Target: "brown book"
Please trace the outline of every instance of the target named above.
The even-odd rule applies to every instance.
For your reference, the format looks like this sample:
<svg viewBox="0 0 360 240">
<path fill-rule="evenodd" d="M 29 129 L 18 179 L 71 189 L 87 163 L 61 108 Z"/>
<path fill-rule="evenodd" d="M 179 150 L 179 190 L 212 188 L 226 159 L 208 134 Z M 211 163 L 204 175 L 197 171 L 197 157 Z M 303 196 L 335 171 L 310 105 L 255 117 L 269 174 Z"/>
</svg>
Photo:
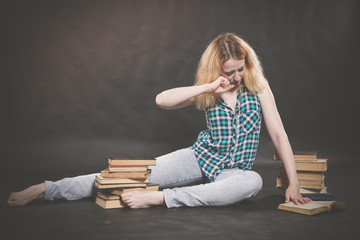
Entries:
<svg viewBox="0 0 360 240">
<path fill-rule="evenodd" d="M 305 175 L 308 173 L 306 172 L 301 172 L 297 171 L 298 179 L 299 183 L 299 187 L 304 188 L 318 189 L 322 189 L 324 187 L 324 183 L 325 177 L 322 172 L 316 172 L 314 173 L 316 174 L 311 174 L 314 172 L 309 172 L 308 171 L 310 177 L 309 177 Z M 286 173 L 283 167 L 280 167 L 280 175 L 277 179 L 277 187 L 287 187 L 289 183 Z M 305 178 L 304 179 L 304 175 L 306 176 Z M 316 173 L 319 175 L 318 177 Z M 314 175 L 316 176 L 315 178 Z"/>
<path fill-rule="evenodd" d="M 96 181 L 101 184 L 122 184 L 139 183 L 145 183 L 149 182 L 149 178 L 142 179 L 138 179 L 122 178 L 104 178 L 99 175 L 96 175 Z"/>
<path fill-rule="evenodd" d="M 316 161 L 317 159 L 317 153 L 315 152 L 296 152 L 295 151 L 294 156 L 295 161 Z M 278 154 L 274 154 L 273 157 L 274 160 L 281 160 L 280 156 Z"/>
<path fill-rule="evenodd" d="M 113 194 L 110 192 L 106 190 L 101 190 L 104 192 L 97 192 L 97 196 L 98 196 L 106 200 L 119 200 L 121 199 L 120 196 Z"/>
<path fill-rule="evenodd" d="M 126 205 L 121 202 L 120 197 L 121 196 L 115 195 L 110 195 L 103 193 L 98 192 L 98 193 L 95 200 L 96 204 L 100 206 L 105 209 L 109 209 L 120 208 L 126 207 Z"/>
<path fill-rule="evenodd" d="M 151 170 L 149 170 L 141 172 L 109 172 L 109 170 L 107 169 L 101 171 L 100 176 L 104 178 L 127 178 L 142 179 L 147 178 L 150 176 L 151 172 Z"/>
<path fill-rule="evenodd" d="M 330 212 L 333 208 L 346 209 L 347 207 L 345 202 L 343 201 L 311 201 L 310 203 L 297 205 L 292 202 L 279 204 L 278 209 L 294 212 L 303 214 L 308 215 L 312 215 L 328 211 Z"/>
<path fill-rule="evenodd" d="M 324 184 L 324 179 L 320 181 L 316 180 L 300 179 L 299 180 L 299 187 L 303 188 L 320 189 L 321 189 L 326 186 Z M 288 182 L 287 179 L 283 179 L 280 177 L 279 176 L 276 180 L 277 184 L 276 183 L 276 187 L 286 187 L 288 186 Z"/>
<path fill-rule="evenodd" d="M 157 191 L 159 190 L 159 186 L 154 184 L 149 184 L 145 187 L 137 188 L 123 188 L 109 189 L 110 193 L 118 195 L 121 195 L 122 193 L 136 190 L 139 191 Z"/>
<path fill-rule="evenodd" d="M 325 185 L 323 188 L 319 189 L 302 188 L 299 188 L 300 192 L 300 193 L 309 194 L 325 193 L 327 193 L 327 188 Z"/>
<path fill-rule="evenodd" d="M 297 161 L 295 162 L 296 170 L 299 171 L 310 171 L 323 172 L 327 170 L 327 159 L 317 159 L 317 160 L 313 162 L 305 161 Z"/>
<path fill-rule="evenodd" d="M 297 171 L 297 175 L 298 179 L 304 179 L 315 180 L 319 180 L 319 181 L 323 180 L 324 173 L 323 172 L 307 171 Z M 282 178 L 286 178 L 287 176 L 284 168 L 282 167 L 280 167 L 280 177 Z"/>
<path fill-rule="evenodd" d="M 116 158 L 108 157 L 108 161 L 109 165 L 124 166 L 152 166 L 156 165 L 156 160 L 154 159 L 132 159 L 120 158 Z"/>
<path fill-rule="evenodd" d="M 324 175 L 323 172 L 304 171 L 297 171 L 297 173 L 298 179 L 302 179 L 317 180 L 322 180 Z"/>
<path fill-rule="evenodd" d="M 147 183 L 128 183 L 112 184 L 100 184 L 96 179 L 94 183 L 96 187 L 100 189 L 116 188 L 127 187 L 125 188 L 134 187 L 146 187 Z"/>
<path fill-rule="evenodd" d="M 122 172 L 144 172 L 148 170 L 148 166 L 125 166 L 109 165 L 108 168 L 109 172 L 113 173 Z"/>
</svg>

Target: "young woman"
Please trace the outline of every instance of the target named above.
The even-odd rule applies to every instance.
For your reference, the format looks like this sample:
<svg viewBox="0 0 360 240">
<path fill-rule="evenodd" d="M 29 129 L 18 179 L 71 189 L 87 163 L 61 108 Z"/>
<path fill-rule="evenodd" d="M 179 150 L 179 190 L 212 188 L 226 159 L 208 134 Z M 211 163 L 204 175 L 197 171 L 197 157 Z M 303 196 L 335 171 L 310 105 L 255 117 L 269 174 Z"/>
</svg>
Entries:
<svg viewBox="0 0 360 240">
<path fill-rule="evenodd" d="M 184 107 L 195 104 L 198 109 L 205 111 L 207 124 L 207 130 L 201 132 L 196 141 L 192 146 L 157 158 L 157 165 L 153 167 L 150 182 L 159 184 L 161 191 L 131 191 L 121 196 L 123 201 L 131 208 L 140 208 L 164 204 L 168 207 L 193 206 L 221 206 L 233 204 L 257 194 L 262 186 L 262 180 L 258 173 L 251 170 L 255 158 L 263 115 L 268 132 L 281 158 L 289 180 L 289 185 L 285 194 L 286 201 L 304 204 L 311 200 L 307 198 L 303 198 L 299 191 L 299 187 L 292 150 L 277 109 L 273 95 L 266 79 L 263 74 L 262 68 L 257 56 L 251 47 L 242 39 L 234 34 L 226 33 L 218 36 L 210 43 L 200 59 L 194 85 L 166 90 L 156 96 L 156 102 L 159 107 L 170 110 Z M 94 185 L 95 173 L 71 178 L 65 178 L 57 182 L 47 181 L 38 185 L 32 186 L 20 192 L 11 193 L 7 203 L 12 206 L 22 206 L 36 199 L 54 200 L 60 198 L 73 200 L 91 196 L 95 193 Z"/>
</svg>

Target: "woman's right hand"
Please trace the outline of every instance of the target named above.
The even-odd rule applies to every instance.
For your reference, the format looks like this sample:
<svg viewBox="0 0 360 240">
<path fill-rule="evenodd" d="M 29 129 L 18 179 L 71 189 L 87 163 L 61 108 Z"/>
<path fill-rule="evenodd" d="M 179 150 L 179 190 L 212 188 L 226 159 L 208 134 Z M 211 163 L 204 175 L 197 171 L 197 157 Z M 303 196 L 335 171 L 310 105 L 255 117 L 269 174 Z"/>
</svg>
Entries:
<svg viewBox="0 0 360 240">
<path fill-rule="evenodd" d="M 235 85 L 231 85 L 229 80 L 224 77 L 220 76 L 215 80 L 215 81 L 209 84 L 210 90 L 210 92 L 215 93 L 223 93 L 233 88 L 234 86 Z"/>
</svg>

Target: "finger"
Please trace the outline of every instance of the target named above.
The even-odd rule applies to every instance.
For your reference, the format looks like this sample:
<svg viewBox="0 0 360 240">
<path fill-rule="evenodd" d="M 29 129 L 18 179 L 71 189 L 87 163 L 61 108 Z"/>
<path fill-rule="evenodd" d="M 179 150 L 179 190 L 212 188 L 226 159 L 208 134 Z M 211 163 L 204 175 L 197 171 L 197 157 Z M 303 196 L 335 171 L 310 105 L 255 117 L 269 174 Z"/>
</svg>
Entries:
<svg viewBox="0 0 360 240">
<path fill-rule="evenodd" d="M 225 78 L 221 80 L 221 85 L 223 86 L 227 86 L 231 83 L 226 79 Z"/>
<path fill-rule="evenodd" d="M 227 79 L 221 76 L 215 80 L 219 82 L 221 83 L 224 83 Z"/>
<path fill-rule="evenodd" d="M 299 205 L 299 202 L 297 198 L 292 198 L 292 202 L 297 205 Z"/>
<path fill-rule="evenodd" d="M 306 203 L 304 199 L 299 199 L 299 201 L 301 204 L 305 204 Z"/>
</svg>

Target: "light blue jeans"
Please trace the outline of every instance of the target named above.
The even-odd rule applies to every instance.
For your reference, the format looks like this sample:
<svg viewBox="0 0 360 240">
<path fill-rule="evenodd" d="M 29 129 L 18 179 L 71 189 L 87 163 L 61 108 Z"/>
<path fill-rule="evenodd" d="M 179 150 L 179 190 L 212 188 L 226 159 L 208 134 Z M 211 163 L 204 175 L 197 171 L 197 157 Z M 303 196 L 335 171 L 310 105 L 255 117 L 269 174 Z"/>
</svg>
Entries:
<svg viewBox="0 0 360 240">
<path fill-rule="evenodd" d="M 165 204 L 168 208 L 186 206 L 194 207 L 195 206 L 219 206 L 230 205 L 251 197 L 257 194 L 260 190 L 262 186 L 262 179 L 259 174 L 253 171 L 245 171 L 237 168 L 229 169 L 224 169 L 217 177 L 213 183 L 205 180 L 202 173 L 192 148 L 186 148 L 155 158 L 157 159 L 156 166 L 149 167 L 151 170 L 150 182 L 158 184 L 164 195 Z M 45 181 L 46 188 L 45 193 L 45 200 L 65 199 L 70 200 L 74 200 L 94 196 L 96 192 L 94 185 L 95 174 L 84 175 L 70 178 L 65 178 L 55 182 L 49 181 Z"/>
</svg>

